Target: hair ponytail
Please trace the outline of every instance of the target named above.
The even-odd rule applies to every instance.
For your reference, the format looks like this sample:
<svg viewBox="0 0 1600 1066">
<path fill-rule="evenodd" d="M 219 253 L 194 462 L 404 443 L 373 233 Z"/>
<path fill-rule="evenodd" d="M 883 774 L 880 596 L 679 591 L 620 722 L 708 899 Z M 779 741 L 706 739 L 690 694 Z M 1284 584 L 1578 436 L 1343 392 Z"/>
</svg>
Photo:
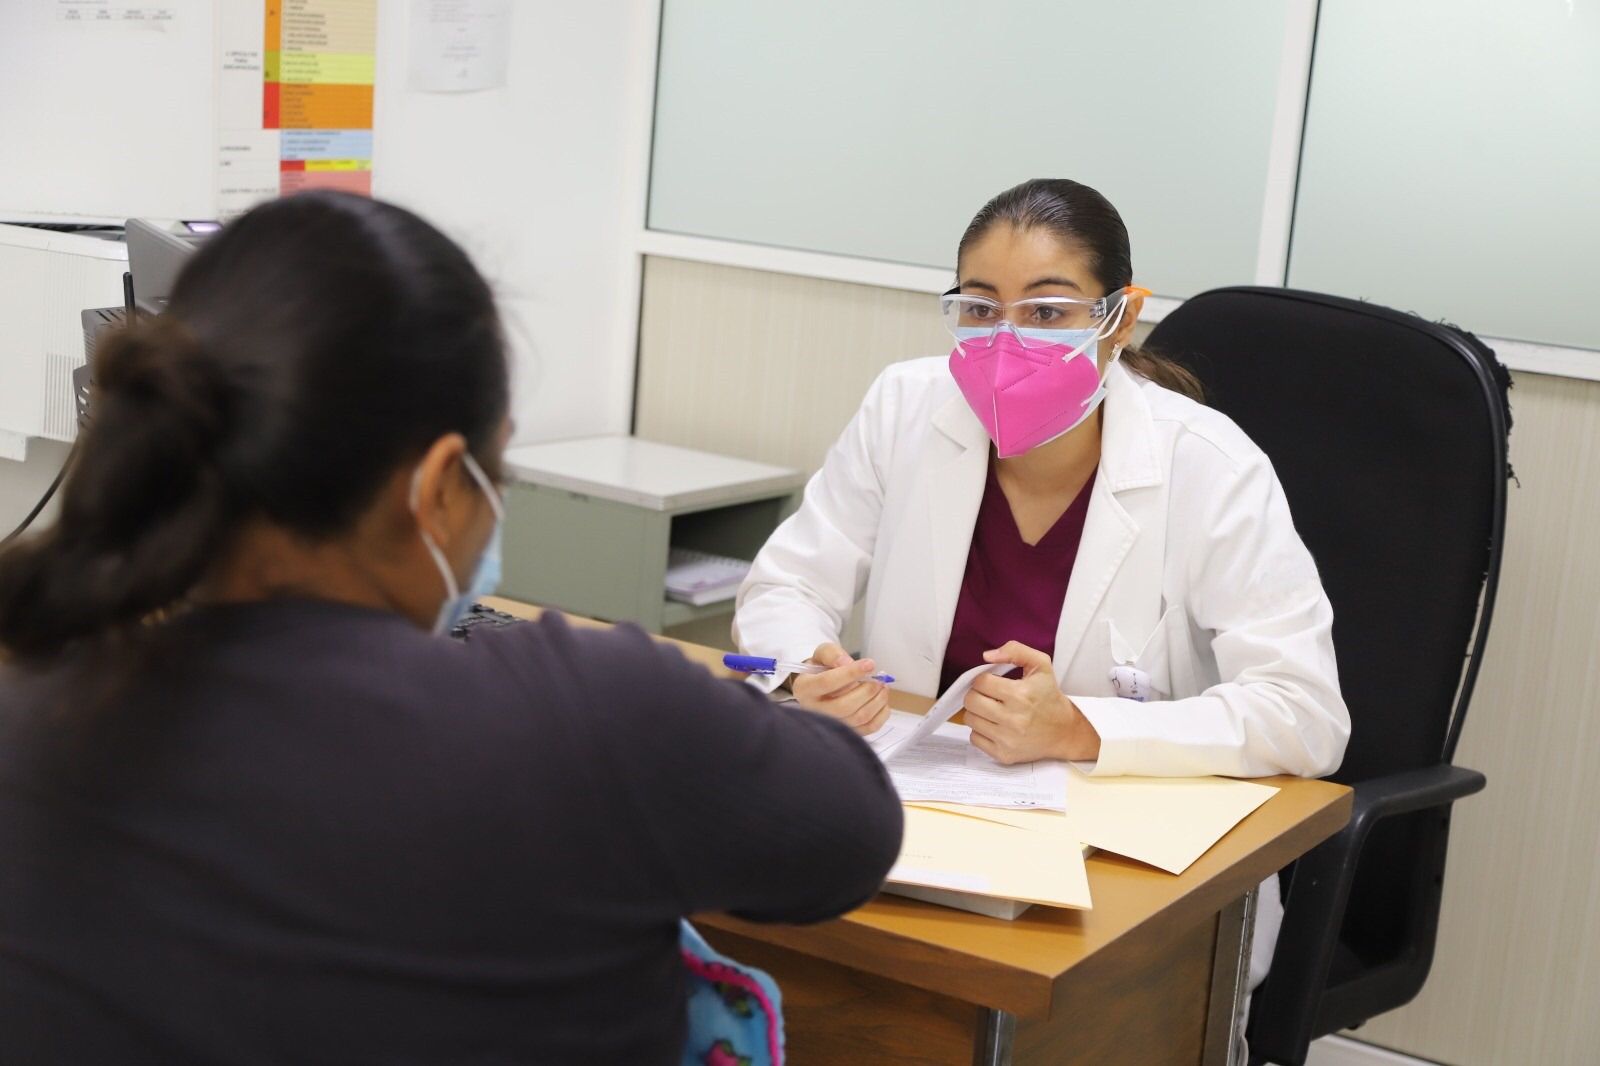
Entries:
<svg viewBox="0 0 1600 1066">
<path fill-rule="evenodd" d="M 1133 372 L 1155 384 L 1201 402 L 1205 400 L 1203 385 L 1195 374 L 1186 367 L 1162 354 L 1145 346 L 1127 345 L 1122 350 L 1120 361 Z"/>
<path fill-rule="evenodd" d="M 0 552 L 0 647 L 19 660 L 48 660 L 76 642 L 108 637 L 181 600 L 191 590 L 226 537 L 234 517 L 216 458 L 229 417 L 225 383 L 191 334 L 170 316 L 139 321 L 106 339 L 96 350 L 92 423 L 84 429 L 64 485 L 59 519 L 53 526 Z"/>
</svg>

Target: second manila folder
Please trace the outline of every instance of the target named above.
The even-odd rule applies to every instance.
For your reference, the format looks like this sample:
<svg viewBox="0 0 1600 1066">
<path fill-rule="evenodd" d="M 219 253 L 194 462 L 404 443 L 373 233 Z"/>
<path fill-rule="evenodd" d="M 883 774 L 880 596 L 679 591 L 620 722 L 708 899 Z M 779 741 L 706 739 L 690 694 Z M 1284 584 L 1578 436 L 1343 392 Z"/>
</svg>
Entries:
<svg viewBox="0 0 1600 1066">
<path fill-rule="evenodd" d="M 905 807 L 905 831 L 900 857 L 887 879 L 892 882 L 1023 901 L 1057 907 L 1087 909 L 1092 905 L 1081 843 L 1066 836 L 1042 839 L 1041 834 L 1009 824 L 949 811 L 909 805 Z"/>
<path fill-rule="evenodd" d="M 1042 811 L 1010 811 L 950 804 L 936 804 L 941 810 L 1019 828 L 1044 829 L 1073 836 L 1091 846 L 1148 864 L 1179 875 L 1223 836 L 1278 791 L 1276 787 L 1256 782 L 1221 778 L 1192 778 L 1090 777 L 1074 767 L 1068 767 L 1065 814 Z"/>
</svg>

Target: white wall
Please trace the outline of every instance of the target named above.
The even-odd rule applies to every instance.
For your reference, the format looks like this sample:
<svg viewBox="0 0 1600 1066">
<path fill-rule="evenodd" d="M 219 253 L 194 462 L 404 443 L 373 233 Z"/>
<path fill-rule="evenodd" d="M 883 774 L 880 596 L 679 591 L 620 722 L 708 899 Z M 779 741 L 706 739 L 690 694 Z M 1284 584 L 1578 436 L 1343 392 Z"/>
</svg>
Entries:
<svg viewBox="0 0 1600 1066">
<path fill-rule="evenodd" d="M 34 439 L 28 443 L 25 462 L 0 459 L 0 537 L 9 534 L 40 499 L 66 459 L 70 446 L 56 441 Z M 35 529 L 53 521 L 59 501 L 58 496 L 36 521 Z"/>
<path fill-rule="evenodd" d="M 586 0 L 582 3 L 520 2 L 513 4 L 508 86 L 502 89 L 460 94 L 418 94 L 406 85 L 409 4 L 394 0 L 380 5 L 375 126 L 374 194 L 414 209 L 464 244 L 498 290 L 518 361 L 513 409 L 519 442 L 629 430 L 631 416 L 637 303 L 637 260 L 631 246 L 643 215 L 643 179 L 654 50 L 655 4 L 641 0 Z"/>
</svg>

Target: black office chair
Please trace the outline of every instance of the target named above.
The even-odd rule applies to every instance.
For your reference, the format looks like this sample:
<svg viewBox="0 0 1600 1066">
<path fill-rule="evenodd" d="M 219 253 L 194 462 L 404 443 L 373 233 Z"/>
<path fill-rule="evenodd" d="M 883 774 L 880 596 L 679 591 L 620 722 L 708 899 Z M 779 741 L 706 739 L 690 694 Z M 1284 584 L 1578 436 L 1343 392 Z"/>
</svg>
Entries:
<svg viewBox="0 0 1600 1066">
<path fill-rule="evenodd" d="M 1295 864 L 1285 879 L 1285 917 L 1271 974 L 1254 996 L 1249 1034 L 1252 1062 L 1302 1066 L 1314 1038 L 1356 1025 L 1412 1000 L 1425 982 L 1435 948 L 1451 803 L 1484 788 L 1483 774 L 1451 765 L 1489 630 L 1501 558 L 1506 502 L 1509 374 L 1472 334 L 1366 303 L 1292 290 L 1240 287 L 1208 291 L 1185 302 L 1154 329 L 1148 344 L 1193 370 L 1207 388 L 1208 403 L 1232 417 L 1271 458 L 1334 608 L 1334 642 L 1342 687 L 1354 724 L 1344 763 L 1332 779 L 1354 786 L 1354 810 L 1348 827 Z"/>
</svg>

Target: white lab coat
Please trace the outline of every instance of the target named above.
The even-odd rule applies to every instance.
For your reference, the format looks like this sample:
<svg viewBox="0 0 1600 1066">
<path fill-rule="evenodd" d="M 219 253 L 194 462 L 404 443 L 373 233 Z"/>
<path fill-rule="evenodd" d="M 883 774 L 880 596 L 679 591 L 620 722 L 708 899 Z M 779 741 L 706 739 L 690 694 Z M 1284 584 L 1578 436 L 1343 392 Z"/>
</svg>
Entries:
<svg viewBox="0 0 1600 1066">
<path fill-rule="evenodd" d="M 1349 715 L 1340 695 L 1331 632 L 1332 612 L 1312 560 L 1294 528 L 1284 495 L 1267 457 L 1224 415 L 1136 376 L 1118 364 L 1107 373 L 1100 463 L 1056 635 L 1053 663 L 1057 681 L 1099 732 L 1102 746 L 1094 775 L 1322 776 L 1338 768 L 1349 736 Z M 864 653 L 897 678 L 896 687 L 935 696 L 990 458 L 990 441 L 939 357 L 896 363 L 883 372 L 807 487 L 800 510 L 781 525 L 758 555 L 737 599 L 735 638 L 746 653 L 802 661 L 820 644 L 836 641 L 857 600 L 865 594 Z M 1264 972 L 1281 915 L 1274 877 L 1259 899 L 1255 980 Z M 1161 699 L 1140 703 L 1115 697 L 1109 672 L 1120 663 L 1145 671 Z"/>
</svg>

